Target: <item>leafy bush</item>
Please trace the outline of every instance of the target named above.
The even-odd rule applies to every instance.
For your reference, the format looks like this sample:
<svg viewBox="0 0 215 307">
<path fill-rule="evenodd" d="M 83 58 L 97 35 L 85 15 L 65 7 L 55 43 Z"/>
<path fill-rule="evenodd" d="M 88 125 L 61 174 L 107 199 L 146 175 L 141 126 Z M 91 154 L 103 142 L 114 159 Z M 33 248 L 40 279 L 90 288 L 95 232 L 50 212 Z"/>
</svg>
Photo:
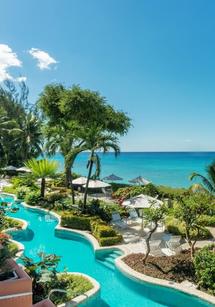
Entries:
<svg viewBox="0 0 215 307">
<path fill-rule="evenodd" d="M 148 195 L 154 197 L 158 195 L 159 193 L 157 189 L 157 188 L 151 183 L 145 186 L 130 186 L 125 188 L 121 188 L 117 190 L 117 191 L 113 193 L 113 198 L 114 198 L 118 199 L 119 203 L 123 202 L 126 199 L 142 194 Z"/>
<path fill-rule="evenodd" d="M 126 188 L 131 186 L 128 184 L 119 183 L 111 182 L 110 185 L 111 183 L 112 191 L 115 192 L 119 189 L 122 188 Z"/>
<path fill-rule="evenodd" d="M 86 207 L 86 213 L 93 216 L 97 216 L 99 217 L 103 220 L 107 222 L 109 222 L 111 219 L 111 217 L 101 205 L 101 202 L 97 199 L 93 199 Z"/>
<path fill-rule="evenodd" d="M 182 188 L 174 188 L 166 186 L 157 186 L 158 194 L 159 192 L 160 197 L 164 198 L 177 199 L 179 197 L 185 196 L 186 194 L 190 194 L 190 191 L 188 189 Z"/>
<path fill-rule="evenodd" d="M 165 219 L 165 223 L 166 229 L 169 233 L 171 233 L 175 235 L 180 235 L 184 237 L 185 237 L 185 225 L 184 223 L 179 221 L 178 219 L 171 216 L 169 216 Z M 201 228 L 199 234 L 198 239 L 210 239 L 212 236 L 210 232 L 207 228 Z M 192 239 L 196 238 L 197 235 L 197 231 L 191 231 L 191 235 Z"/>
<path fill-rule="evenodd" d="M 30 189 L 30 188 L 26 186 L 21 186 L 17 188 L 16 191 L 16 195 L 18 199 L 23 200 L 25 199 L 23 198 L 25 198 L 28 193 L 29 195 Z"/>
<path fill-rule="evenodd" d="M 40 204 L 41 200 L 40 192 L 38 191 L 33 191 L 26 195 L 25 200 L 26 203 L 31 206 L 36 206 Z"/>
<path fill-rule="evenodd" d="M 12 194 L 16 194 L 16 188 L 15 188 L 12 186 L 4 186 L 3 188 L 3 192 L 6 193 Z"/>
<path fill-rule="evenodd" d="M 57 192 L 53 192 L 48 194 L 47 193 L 46 198 L 45 196 L 47 202 L 49 203 L 53 203 L 57 201 L 60 201 L 66 198 L 67 198 L 67 194 L 64 192 L 61 193 Z"/>
<path fill-rule="evenodd" d="M 111 226 L 99 223 L 100 222 L 93 222 L 95 223 L 91 223 L 91 229 L 94 236 L 99 238 L 102 237 L 113 237 L 117 235 L 116 231 Z"/>
<path fill-rule="evenodd" d="M 68 292 L 66 294 L 58 293 L 54 293 L 51 295 L 51 299 L 55 305 L 58 305 L 69 301 L 73 298 L 82 294 L 83 294 L 91 289 L 92 289 L 93 286 L 89 280 L 83 276 L 72 274 L 62 273 L 64 274 L 57 274 L 57 277 L 51 286 L 53 288 L 62 289 Z"/>
<path fill-rule="evenodd" d="M 5 229 L 10 228 L 16 228 L 18 229 L 22 227 L 23 223 L 20 221 L 14 220 L 14 219 L 9 217 L 5 217 Z"/>
<path fill-rule="evenodd" d="M 109 246 L 118 244 L 122 242 L 122 236 L 120 235 L 118 235 L 114 237 L 105 237 L 101 238 L 98 240 L 101 246 Z"/>
<path fill-rule="evenodd" d="M 196 253 L 194 260 L 194 264 L 196 272 L 196 275 L 199 287 L 205 289 L 210 293 L 214 295 L 215 295 L 215 244 L 212 244 L 202 248 L 198 253 Z"/>
<path fill-rule="evenodd" d="M 107 225 L 105 222 L 98 218 L 87 215 L 81 215 L 68 213 L 64 213 L 61 217 L 61 225 L 65 227 L 82 230 L 86 230 L 91 231 L 94 236 L 96 237 L 99 242 L 101 246 L 107 246 L 119 243 L 122 241 L 122 237 L 112 228 L 112 226 Z"/>
<path fill-rule="evenodd" d="M 207 215 L 202 215 L 199 220 L 202 225 L 207 226 L 215 227 L 215 216 Z"/>
<path fill-rule="evenodd" d="M 27 174 L 29 175 L 26 175 L 14 177 L 11 180 L 12 185 L 13 183 L 14 188 L 16 188 L 23 187 L 23 186 L 31 188 L 31 190 L 38 189 L 37 185 L 35 183 L 35 178 L 31 175 Z"/>
<path fill-rule="evenodd" d="M 92 217 L 85 215 L 76 215 L 69 213 L 64 213 L 61 217 L 61 225 L 65 227 L 77 229 L 82 230 L 86 230 L 90 231 L 91 230 L 91 226 L 90 222 L 92 218 Z"/>
</svg>

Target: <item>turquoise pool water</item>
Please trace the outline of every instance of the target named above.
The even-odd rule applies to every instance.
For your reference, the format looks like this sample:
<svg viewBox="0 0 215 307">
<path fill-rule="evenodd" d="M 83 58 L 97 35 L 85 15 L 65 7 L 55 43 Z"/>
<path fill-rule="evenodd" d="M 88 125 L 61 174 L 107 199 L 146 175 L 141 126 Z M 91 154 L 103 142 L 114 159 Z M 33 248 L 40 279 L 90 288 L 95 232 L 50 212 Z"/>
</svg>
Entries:
<svg viewBox="0 0 215 307">
<path fill-rule="evenodd" d="M 119 254 L 116 250 L 104 255 L 100 260 L 96 259 L 92 247 L 89 242 L 79 236 L 68 234 L 68 232 L 62 233 L 57 233 L 54 229 L 58 221 L 52 216 L 41 211 L 32 209 L 28 209 L 19 204 L 19 210 L 14 214 L 9 212 L 8 215 L 26 220 L 29 223 L 26 231 L 14 233 L 13 238 L 25 245 L 25 254 L 30 257 L 36 260 L 38 251 L 44 251 L 48 253 L 54 253 L 62 257 L 58 270 L 63 270 L 66 268 L 70 271 L 82 272 L 91 276 L 97 280 L 101 286 L 101 299 L 84 306 L 109 306 L 113 307 L 136 306 L 150 307 L 173 306 L 193 306 L 197 307 L 204 306 L 211 306 L 211 305 L 194 297 L 174 290 L 145 283 L 140 284 L 127 278 L 116 269 L 114 264 L 114 260 Z M 12 198 L 4 196 L 4 200 L 12 202 Z"/>
</svg>

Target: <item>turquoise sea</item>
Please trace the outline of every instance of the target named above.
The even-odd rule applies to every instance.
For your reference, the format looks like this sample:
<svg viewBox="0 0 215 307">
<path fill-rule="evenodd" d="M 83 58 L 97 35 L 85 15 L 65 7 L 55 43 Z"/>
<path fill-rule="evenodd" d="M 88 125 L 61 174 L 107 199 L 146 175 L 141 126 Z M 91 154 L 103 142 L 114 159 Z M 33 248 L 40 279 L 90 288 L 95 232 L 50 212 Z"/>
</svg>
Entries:
<svg viewBox="0 0 215 307">
<path fill-rule="evenodd" d="M 215 160 L 215 152 L 122 152 L 117 158 L 111 153 L 101 154 L 102 167 L 101 172 L 101 179 L 104 177 L 113 173 L 122 178 L 124 183 L 131 179 L 140 175 L 156 184 L 167 185 L 174 187 L 188 187 L 191 183 L 188 178 L 192 172 L 198 172 L 205 174 L 206 166 Z M 79 155 L 76 160 L 74 166 L 74 171 L 85 176 L 87 172 L 86 166 L 89 153 L 85 152 Z M 52 157 L 58 161 L 61 169 L 63 169 L 63 158 L 60 153 Z"/>
</svg>

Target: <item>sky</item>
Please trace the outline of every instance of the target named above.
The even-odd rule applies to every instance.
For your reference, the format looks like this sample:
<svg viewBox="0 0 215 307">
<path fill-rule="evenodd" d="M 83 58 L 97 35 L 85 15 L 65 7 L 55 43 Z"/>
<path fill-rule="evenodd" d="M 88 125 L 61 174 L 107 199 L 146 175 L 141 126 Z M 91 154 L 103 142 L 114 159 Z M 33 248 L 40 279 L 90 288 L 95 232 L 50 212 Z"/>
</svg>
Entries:
<svg viewBox="0 0 215 307">
<path fill-rule="evenodd" d="M 214 137 L 215 125 L 215 16 L 215 0 L 85 0 L 0 0 L 0 83 L 7 77 L 17 82 L 25 80 L 30 90 L 30 101 L 35 102 L 47 83 L 59 82 L 67 86 L 78 83 L 81 87 L 97 90 L 117 109 L 125 111 L 132 118 L 132 127 L 127 135 L 120 140 L 122 151 L 215 151 L 215 141 Z"/>
</svg>

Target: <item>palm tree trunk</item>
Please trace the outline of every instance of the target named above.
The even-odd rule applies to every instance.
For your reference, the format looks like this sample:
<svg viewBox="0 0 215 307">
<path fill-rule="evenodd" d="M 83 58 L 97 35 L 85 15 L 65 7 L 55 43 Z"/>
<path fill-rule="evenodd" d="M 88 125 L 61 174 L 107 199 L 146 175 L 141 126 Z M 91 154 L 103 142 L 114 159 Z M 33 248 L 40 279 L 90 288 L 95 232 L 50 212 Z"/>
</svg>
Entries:
<svg viewBox="0 0 215 307">
<path fill-rule="evenodd" d="M 44 198 L 45 196 L 45 178 L 42 178 L 41 181 L 41 197 Z"/>
<path fill-rule="evenodd" d="M 94 151 L 92 151 L 89 162 L 89 169 L 87 179 L 85 190 L 84 197 L 83 206 L 83 210 L 85 210 L 87 201 L 87 195 L 89 183 L 91 176 L 93 167 L 93 163 Z"/>
</svg>

